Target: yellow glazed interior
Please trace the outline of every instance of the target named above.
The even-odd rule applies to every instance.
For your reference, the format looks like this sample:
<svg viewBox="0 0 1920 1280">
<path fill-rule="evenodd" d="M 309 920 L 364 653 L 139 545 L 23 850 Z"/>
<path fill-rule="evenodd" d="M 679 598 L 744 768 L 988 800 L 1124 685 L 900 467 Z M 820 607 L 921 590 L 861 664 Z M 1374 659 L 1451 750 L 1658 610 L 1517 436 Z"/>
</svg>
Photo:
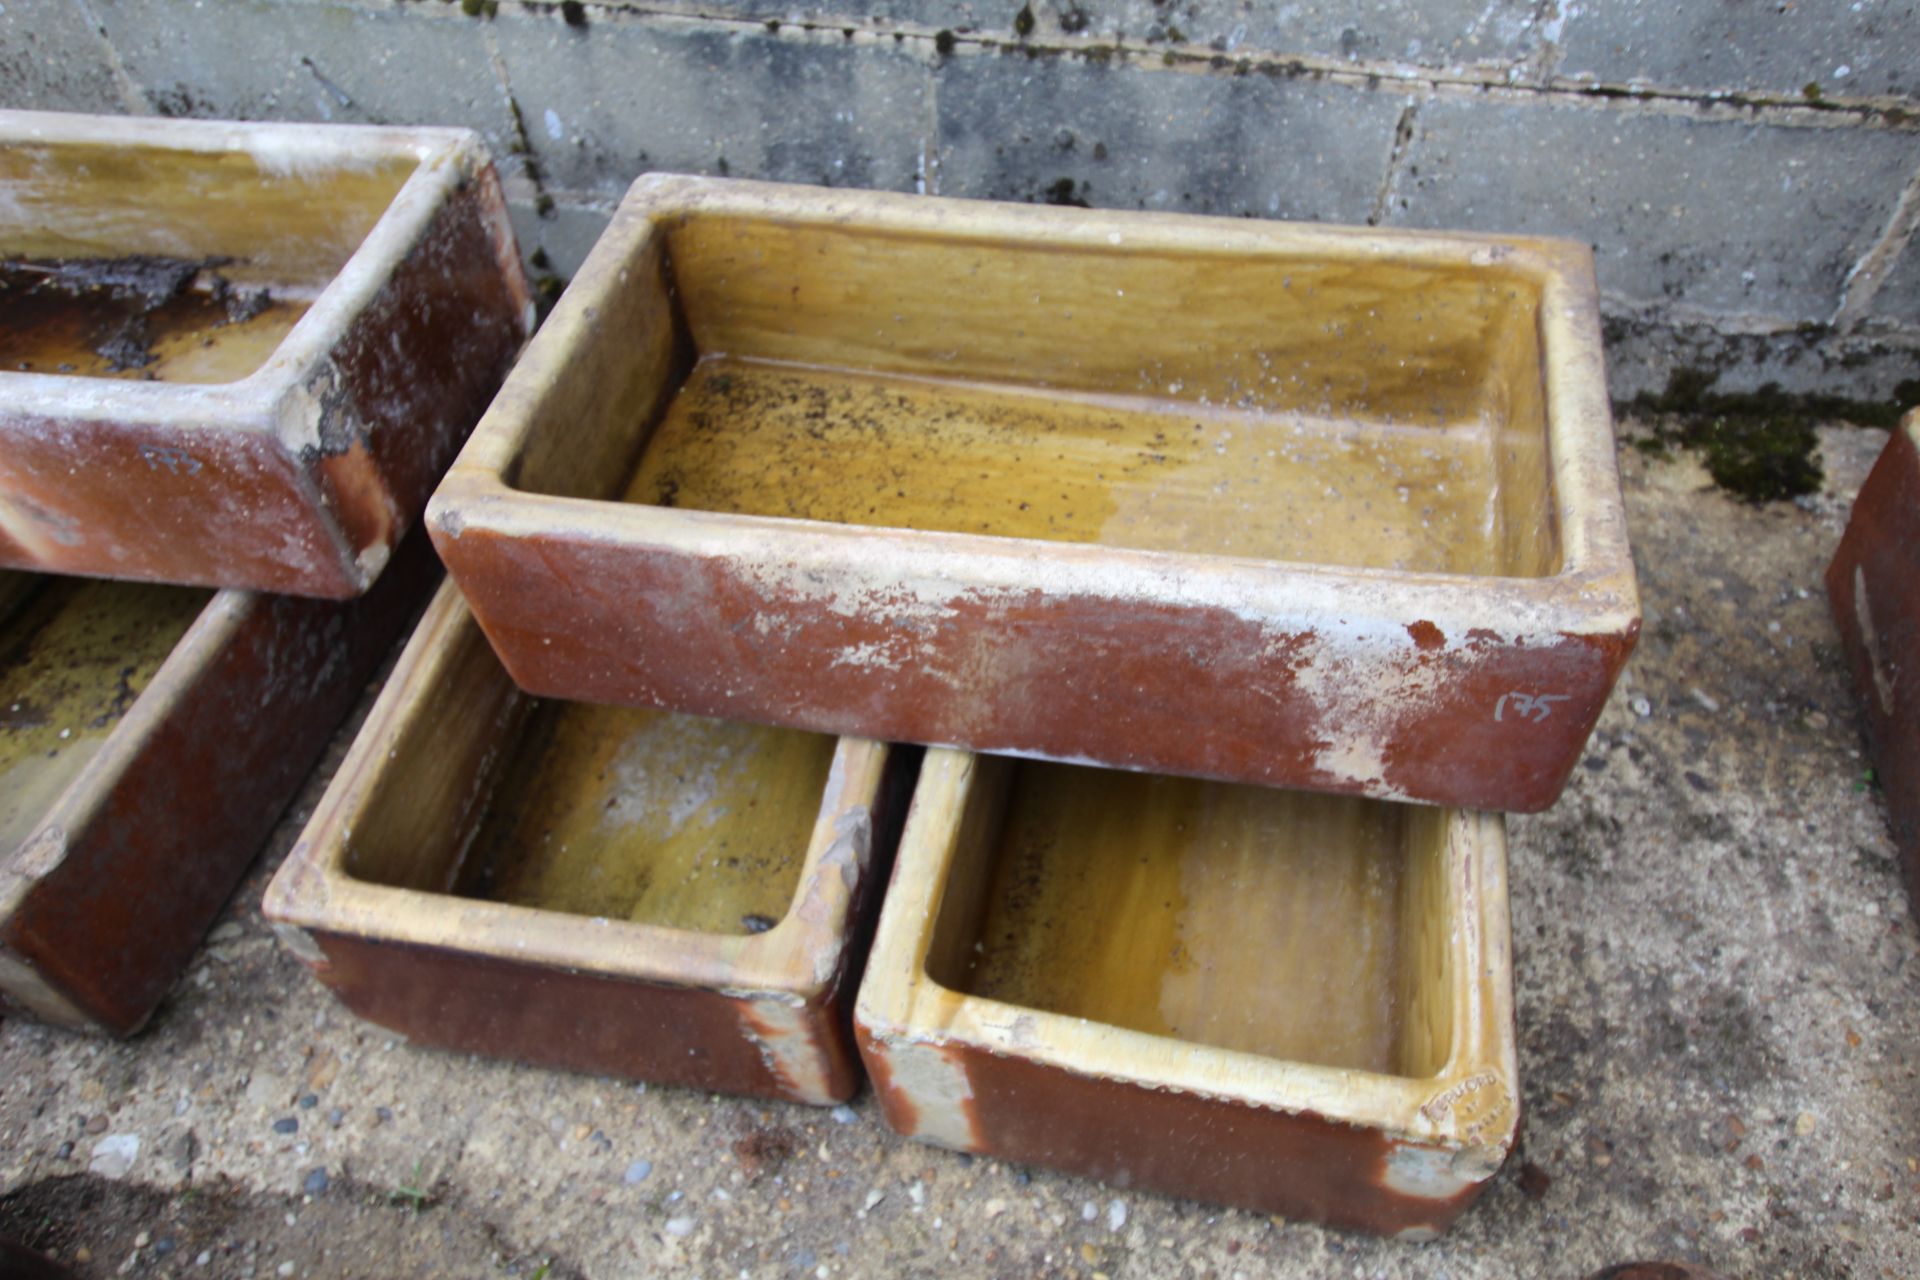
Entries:
<svg viewBox="0 0 1920 1280">
<path fill-rule="evenodd" d="M 1013 1005 L 1270 1058 L 1408 1077 L 1432 1076 L 1444 1067 L 1452 1042 L 1444 824 L 1439 811 L 1365 800 L 1044 763 L 1001 762 L 983 772 L 968 805 L 928 956 L 928 976 L 949 989 Z"/>
<path fill-rule="evenodd" d="M 101 748 L 209 600 L 212 593 L 196 589 L 7 573 L 0 577 L 0 849 L 12 851 Z"/>
<path fill-rule="evenodd" d="M 526 734 L 473 848 L 457 891 L 467 895 L 579 915 L 605 917 L 713 933 L 762 931 L 784 916 L 798 886 L 836 743 L 831 736 L 635 709 L 562 703 L 545 706 Z"/>
<path fill-rule="evenodd" d="M 582 497 L 625 496 L 629 501 L 699 510 L 1418 572 L 1537 578 L 1559 571 L 1539 332 L 1541 282 L 1519 270 L 1364 251 L 1347 256 L 1128 246 L 1124 235 L 1045 244 L 1003 233 L 864 228 L 699 209 L 663 217 L 600 327 L 622 350 L 580 358 L 622 371 L 593 397 L 570 441 L 594 440 L 596 467 L 536 455 L 523 463 L 543 491 Z"/>
<path fill-rule="evenodd" d="M 351 830 L 345 833 L 344 871 L 354 879 L 390 887 L 497 901 L 571 915 L 623 920 L 713 934 L 750 936 L 785 918 L 798 889 L 821 810 L 837 740 L 830 736 L 639 709 L 532 700 L 517 691 L 478 627 L 464 621 L 443 631 L 440 648 L 409 689 L 409 711 Z"/>
</svg>

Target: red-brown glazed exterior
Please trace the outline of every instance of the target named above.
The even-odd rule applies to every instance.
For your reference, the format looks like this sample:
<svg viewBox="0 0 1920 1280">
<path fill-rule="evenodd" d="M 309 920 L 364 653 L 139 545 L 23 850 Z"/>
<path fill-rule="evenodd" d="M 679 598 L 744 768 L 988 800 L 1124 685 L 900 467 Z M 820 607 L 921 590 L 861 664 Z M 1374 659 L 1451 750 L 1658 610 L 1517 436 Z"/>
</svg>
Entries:
<svg viewBox="0 0 1920 1280">
<path fill-rule="evenodd" d="M 1353 794 L 1398 794 L 1464 807 L 1530 812 L 1549 808 L 1564 787 L 1637 636 L 1637 620 L 1622 637 L 1562 636 L 1521 648 L 1465 632 L 1447 649 L 1400 645 L 1379 659 L 1436 690 L 1427 702 L 1383 711 L 1381 768 L 1372 781 L 1328 772 L 1315 757 L 1342 744 L 1352 725 L 1291 693 L 1297 666 L 1318 635 L 1306 629 L 1277 642 L 1269 629 L 1223 610 L 1034 591 L 975 594 L 952 602 L 939 626 L 916 635 L 915 661 L 884 671 L 847 664 L 838 655 L 890 639 L 890 623 L 775 588 L 726 561 L 659 546 L 635 557 L 594 538 L 538 534 L 509 538 L 472 527 L 439 545 L 463 570 L 474 609 L 516 682 L 533 694 L 672 708 L 696 714 L 1062 760 L 1095 759 L 1118 767 Z M 1550 691 L 1554 696 L 1530 716 L 1519 699 Z M 741 624 L 756 617 L 779 617 L 777 632 Z"/>
<path fill-rule="evenodd" d="M 1920 905 L 1920 446 L 1920 412 L 1911 413 L 1893 435 L 1860 491 L 1847 528 L 1826 575 L 1826 585 L 1891 820 L 1894 842 L 1903 854 L 1912 901 Z"/>
<path fill-rule="evenodd" d="M 1443 1202 L 1397 1193 L 1383 1185 L 1393 1144 L 1384 1135 L 1307 1113 L 1271 1110 L 1059 1070 L 1047 1065 L 958 1046 L 953 1049 L 973 1090 L 968 1112 L 985 1149 L 1003 1158 L 1074 1172 L 1122 1189 L 1136 1188 L 1386 1235 L 1443 1231 L 1482 1193 L 1485 1183 L 1476 1183 Z M 881 1106 L 893 1127 L 911 1133 L 916 1127 L 912 1100 L 887 1077 L 885 1053 L 868 1050 L 864 1056 Z"/>
</svg>

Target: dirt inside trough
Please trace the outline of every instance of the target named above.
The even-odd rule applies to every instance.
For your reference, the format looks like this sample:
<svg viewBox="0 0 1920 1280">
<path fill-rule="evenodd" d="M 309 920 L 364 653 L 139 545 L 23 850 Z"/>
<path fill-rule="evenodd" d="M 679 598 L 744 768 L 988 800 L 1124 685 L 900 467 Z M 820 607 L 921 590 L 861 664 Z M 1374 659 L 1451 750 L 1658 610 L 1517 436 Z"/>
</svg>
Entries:
<svg viewBox="0 0 1920 1280">
<path fill-rule="evenodd" d="M 306 303 L 279 296 L 269 289 L 235 286 L 220 272 L 231 260 L 132 255 L 115 258 L 0 261 L 0 370 L 86 377 L 127 377 L 166 381 L 227 382 L 251 373 L 306 310 Z"/>
</svg>

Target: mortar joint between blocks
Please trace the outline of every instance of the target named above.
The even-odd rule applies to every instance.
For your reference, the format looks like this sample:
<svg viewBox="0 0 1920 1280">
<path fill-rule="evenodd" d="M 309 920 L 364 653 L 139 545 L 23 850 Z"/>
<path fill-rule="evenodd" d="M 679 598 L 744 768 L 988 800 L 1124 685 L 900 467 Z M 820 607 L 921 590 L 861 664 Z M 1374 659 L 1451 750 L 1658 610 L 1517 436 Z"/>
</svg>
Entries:
<svg viewBox="0 0 1920 1280">
<path fill-rule="evenodd" d="M 952 49 L 936 56 L 1024 53 L 1031 57 L 1119 57 L 1134 71 L 1237 75 L 1255 73 L 1388 92 L 1488 92 L 1553 104 L 1693 114 L 1705 111 L 1752 124 L 1791 127 L 1861 127 L 1920 133 L 1920 103 L 1896 96 L 1828 96 L 1818 100 L 1761 90 L 1710 90 L 1679 86 L 1561 79 L 1555 72 L 1561 56 L 1558 41 L 1542 41 L 1541 50 L 1513 62 L 1447 69 L 1390 60 L 1346 59 L 1241 46 L 1228 55 L 1208 47 L 1160 43 L 1124 36 L 1100 37 L 973 30 L 961 32 L 909 22 L 876 25 L 872 19 L 804 17 L 772 19 L 710 11 L 699 6 L 586 0 L 586 9 L 607 22 L 667 20 L 782 38 L 789 32 L 838 35 L 862 43 L 912 43 L 936 71 L 935 46 L 945 43 Z M 1562 7 L 1565 0 L 1542 0 L 1533 17 L 1536 29 Z"/>
</svg>

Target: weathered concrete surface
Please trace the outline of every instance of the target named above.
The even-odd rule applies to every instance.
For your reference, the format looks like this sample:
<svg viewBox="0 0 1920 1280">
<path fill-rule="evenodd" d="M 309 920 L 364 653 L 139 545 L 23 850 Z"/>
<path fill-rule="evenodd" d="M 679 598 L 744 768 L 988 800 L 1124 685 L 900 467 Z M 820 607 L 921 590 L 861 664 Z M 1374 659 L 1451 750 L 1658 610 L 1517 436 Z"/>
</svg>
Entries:
<svg viewBox="0 0 1920 1280">
<path fill-rule="evenodd" d="M 509 155 L 516 140 L 507 102 L 494 73 L 481 28 L 444 4 L 416 6 L 414 11 L 378 7 L 267 0 L 189 0 L 115 0 L 94 7 L 126 71 L 159 114 L 231 119 L 453 125 L 477 130 L 497 158 Z"/>
<path fill-rule="evenodd" d="M 1151 77 L 1111 63 L 987 52 L 955 55 L 937 74 L 939 190 L 1001 200 L 1081 202 L 1098 207 L 1364 223 L 1373 210 L 1403 104 L 1391 96 L 1301 79 L 1175 73 Z"/>
<path fill-rule="evenodd" d="M 94 112 L 123 112 L 131 106 L 114 69 L 111 48 L 78 6 L 15 4 L 0 6 L 0 101 L 13 108 Z"/>
<path fill-rule="evenodd" d="M 1770 321 L 1753 330 L 1719 325 L 1701 317 L 1675 318 L 1656 307 L 1638 308 L 1612 304 L 1604 307 L 1609 389 L 1618 400 L 1646 392 L 1659 393 L 1677 368 L 1715 374 L 1717 390 L 1738 390 L 1770 383 L 1793 395 L 1834 395 L 1868 401 L 1900 399 L 1896 389 L 1920 377 L 1920 346 L 1871 335 L 1836 335 L 1822 326 L 1799 326 Z"/>
<path fill-rule="evenodd" d="M 1506 67 L 1532 54 L 1539 46 L 1538 0 L 1308 0 L 1304 3 L 1273 0 L 1235 3 L 1212 0 L 1129 0 L 1116 4 L 1055 3 L 1033 6 L 1066 33 L 1076 11 L 1090 16 L 1085 33 L 1181 42 L 1232 54 L 1254 49 L 1284 50 L 1346 61 L 1379 60 L 1439 67 L 1478 64 Z"/>
<path fill-rule="evenodd" d="M 682 13 L 738 20 L 931 33 L 944 28 L 964 40 L 1130 42 L 1233 54 L 1279 53 L 1360 64 L 1389 64 L 1447 72 L 1493 72 L 1511 83 L 1632 85 L 1675 94 L 1729 94 L 1798 100 L 1812 84 L 1828 99 L 1920 94 L 1920 5 L 1913 0 L 1798 0 L 1794 3 L 1672 3 L 1659 0 L 1030 0 L 596 0 L 593 9 Z"/>
<path fill-rule="evenodd" d="M 1920 1270 L 1920 952 L 1828 619 L 1820 577 L 1881 432 L 1823 431 L 1828 490 L 1804 503 L 1747 508 L 1713 491 L 1697 463 L 1621 451 L 1648 618 L 1640 648 L 1573 785 L 1553 812 L 1512 823 L 1512 898 L 1526 1131 L 1516 1159 L 1449 1238 L 1427 1247 L 1385 1243 L 915 1147 L 883 1132 L 870 1097 L 841 1114 L 620 1085 L 412 1049 L 344 1014 L 262 928 L 257 900 L 325 780 L 317 777 L 152 1030 L 132 1045 L 100 1045 L 19 1021 L 0 1024 L 0 1230 L 90 1251 L 83 1275 L 484 1275 L 642 1274 L 1179 1276 L 1574 1277 L 1627 1257 L 1693 1258 L 1732 1276 L 1900 1277 Z M 110 1170 L 132 1134 L 141 1145 L 120 1182 L 87 1174 L 91 1162 Z"/>
<path fill-rule="evenodd" d="M 511 202 L 509 209 L 521 251 L 531 259 L 537 253 L 545 253 L 545 271 L 563 279 L 571 278 L 590 252 L 611 219 L 615 201 L 592 204 L 547 202 Z"/>
<path fill-rule="evenodd" d="M 1530 76 L 1526 62 L 1545 53 L 1566 24 L 1557 5 L 1533 0 L 1085 0 L 909 0 L 878 0 L 869 5 L 843 0 L 613 0 L 621 7 L 726 16 L 734 19 L 933 33 L 949 31 L 962 40 L 1076 40 L 1080 42 L 1151 44 L 1238 56 L 1276 51 L 1338 61 L 1388 61 L 1433 67 L 1492 69 Z M 1021 9 L 1034 19 L 1026 28 Z"/>
<path fill-rule="evenodd" d="M 1561 24 L 1552 14 L 1542 19 L 1540 0 L 1229 0 L 961 0 L 803 0 L 670 0 L 645 6 L 745 19 L 951 31 L 961 38 L 1065 38 L 1093 42 L 1130 41 L 1236 54 L 1259 50 L 1281 50 L 1337 60 L 1388 60 L 1436 66 L 1479 64 L 1506 66 L 1535 52 Z M 1022 8 L 1032 16 L 1032 27 L 1023 31 Z"/>
<path fill-rule="evenodd" d="M 1664 5 L 1645 0 L 855 0 L 35 0 L 0 12 L 0 103 L 264 118 L 469 124 L 486 134 L 517 203 L 586 215 L 566 228 L 539 224 L 528 248 L 572 260 L 581 234 L 640 172 L 677 170 L 972 196 L 1065 197 L 1111 207 L 1167 199 L 1166 207 L 1581 236 L 1601 245 L 1610 314 L 1649 337 L 1614 377 L 1618 397 L 1661 384 L 1674 368 L 1720 373 L 1723 387 L 1802 382 L 1814 366 L 1843 373 L 1817 389 L 1874 400 L 1920 373 L 1915 251 L 1889 200 L 1920 176 L 1920 0 L 1834 0 Z M 1061 155 L 1061 130 L 1107 146 Z M 1738 359 L 1714 363 L 1724 341 L 1739 347 Z"/>
<path fill-rule="evenodd" d="M 503 13 L 487 27 L 497 41 L 527 136 L 546 180 L 566 189 L 617 197 L 640 172 L 658 170 L 744 176 L 841 186 L 913 190 L 924 163 L 928 86 L 923 61 L 891 43 L 853 45 L 838 32 L 774 37 L 757 27 L 733 29 L 665 20 L 575 27 L 543 15 Z"/>
<path fill-rule="evenodd" d="M 1910 326 L 1920 326 L 1920 255 L 1912 251 L 1910 238 L 1906 249 L 1893 265 L 1874 297 L 1870 310 L 1873 315 Z M 1920 192 L 1912 198 L 1913 205 L 1920 206 Z"/>
<path fill-rule="evenodd" d="M 1592 243 L 1602 291 L 1626 305 L 1656 304 L 1701 313 L 1776 313 L 1794 320 L 1827 321 L 1838 311 L 1848 270 L 1876 243 L 1907 184 L 1915 154 L 1914 139 L 1882 130 L 1863 134 L 1836 148 L 1827 129 L 1813 127 L 1755 130 L 1737 118 L 1705 118 L 1696 112 L 1623 115 L 1588 102 L 1549 106 L 1476 97 L 1439 97 L 1417 107 L 1412 139 L 1390 198 L 1389 224 L 1435 228 L 1473 226 L 1572 236 Z"/>
</svg>

